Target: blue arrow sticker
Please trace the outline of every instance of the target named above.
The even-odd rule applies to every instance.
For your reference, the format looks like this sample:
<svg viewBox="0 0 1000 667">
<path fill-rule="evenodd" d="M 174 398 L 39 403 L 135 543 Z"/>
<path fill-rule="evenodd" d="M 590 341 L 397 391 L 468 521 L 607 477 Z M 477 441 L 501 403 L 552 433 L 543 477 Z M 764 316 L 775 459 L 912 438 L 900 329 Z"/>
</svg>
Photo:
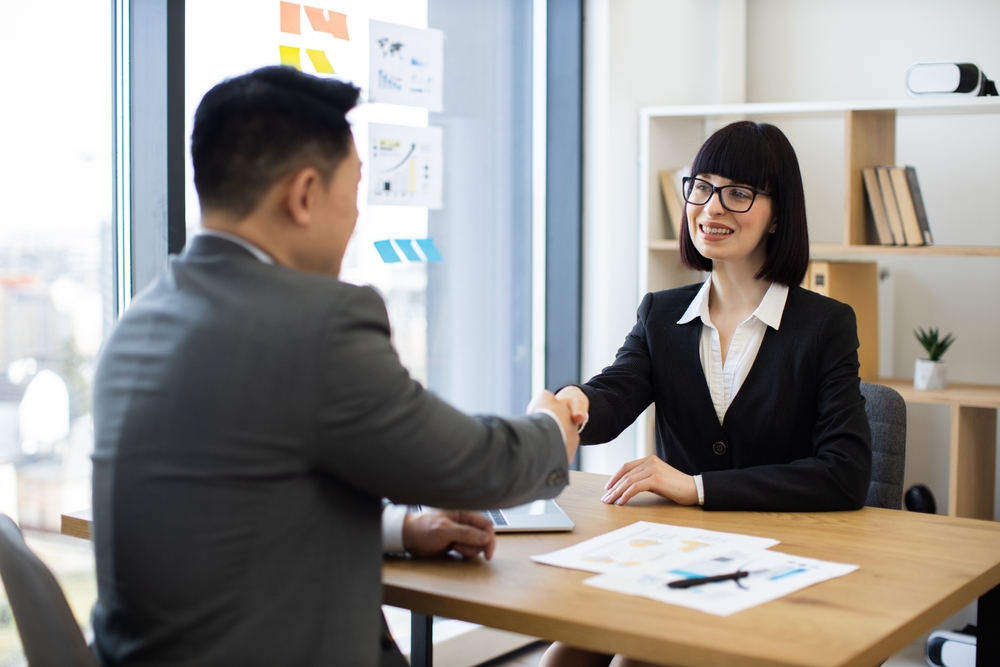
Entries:
<svg viewBox="0 0 1000 667">
<path fill-rule="evenodd" d="M 402 261 L 394 249 L 390 240 L 382 240 L 374 242 L 374 246 L 380 255 L 384 263 L 397 263 Z"/>
<path fill-rule="evenodd" d="M 418 262 L 422 261 L 420 257 L 412 245 L 412 240 L 408 239 L 395 239 L 396 244 L 402 252 L 408 261 L 414 262 Z"/>
<path fill-rule="evenodd" d="M 443 257 L 435 246 L 432 238 L 426 238 L 424 239 L 416 239 L 416 241 L 426 257 L 428 262 L 443 262 Z"/>
</svg>

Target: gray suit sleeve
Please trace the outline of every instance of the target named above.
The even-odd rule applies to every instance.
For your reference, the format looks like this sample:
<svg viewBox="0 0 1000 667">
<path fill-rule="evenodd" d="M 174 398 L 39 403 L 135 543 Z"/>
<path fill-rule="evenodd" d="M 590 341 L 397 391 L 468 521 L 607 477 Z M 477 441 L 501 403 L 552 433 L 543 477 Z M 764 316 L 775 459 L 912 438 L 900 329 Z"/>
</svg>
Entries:
<svg viewBox="0 0 1000 667">
<path fill-rule="evenodd" d="M 511 506 L 558 495 L 568 481 L 566 454 L 559 428 L 549 416 L 537 415 L 511 419 L 467 416 L 423 389 L 403 368 L 390 341 L 390 331 L 384 304 L 373 289 L 349 289 L 330 321 L 323 350 L 319 404 L 318 462 L 321 468 L 346 483 L 371 494 L 389 498 L 395 503 L 422 504 L 445 508 L 481 509 Z"/>
</svg>

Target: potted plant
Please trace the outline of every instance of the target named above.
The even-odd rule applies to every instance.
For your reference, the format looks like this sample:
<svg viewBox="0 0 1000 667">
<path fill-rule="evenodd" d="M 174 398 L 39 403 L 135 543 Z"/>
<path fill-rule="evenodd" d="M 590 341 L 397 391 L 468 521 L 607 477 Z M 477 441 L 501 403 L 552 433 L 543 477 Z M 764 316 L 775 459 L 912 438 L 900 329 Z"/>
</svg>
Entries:
<svg viewBox="0 0 1000 667">
<path fill-rule="evenodd" d="M 919 390 L 937 390 L 944 389 L 947 384 L 946 367 L 941 358 L 955 340 L 951 332 L 940 340 L 938 329 L 934 328 L 925 331 L 921 326 L 914 333 L 918 341 L 928 354 L 928 359 L 917 359 L 915 363 L 914 376 L 914 387 Z"/>
</svg>

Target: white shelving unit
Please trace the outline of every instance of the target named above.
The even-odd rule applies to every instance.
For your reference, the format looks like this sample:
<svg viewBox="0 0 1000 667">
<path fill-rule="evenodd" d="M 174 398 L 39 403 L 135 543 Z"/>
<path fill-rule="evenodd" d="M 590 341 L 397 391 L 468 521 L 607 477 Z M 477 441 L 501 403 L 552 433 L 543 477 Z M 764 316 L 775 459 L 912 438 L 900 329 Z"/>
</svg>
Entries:
<svg viewBox="0 0 1000 667">
<path fill-rule="evenodd" d="M 662 200 L 657 172 L 689 165 L 699 147 L 713 131 L 733 121 L 746 119 L 773 123 L 782 128 L 795 146 L 803 171 L 810 224 L 811 251 L 813 259 L 847 259 L 868 260 L 898 256 L 962 256 L 974 261 L 993 261 L 1000 256 L 1000 246 L 978 245 L 886 246 L 871 245 L 861 167 L 896 164 L 896 118 L 912 116 L 1000 115 L 1000 98 L 916 99 L 893 101 L 825 102 L 648 107 L 640 109 L 639 267 L 637 304 L 646 293 L 696 282 L 701 278 L 683 267 Z M 953 405 L 949 510 L 952 515 L 992 519 L 996 431 L 995 410 L 1000 401 L 1000 385 L 976 385 L 977 391 L 988 393 L 992 401 L 989 406 L 969 403 L 959 384 L 935 400 L 907 393 L 907 400 Z M 651 409 L 641 418 L 636 456 L 653 454 L 653 423 Z M 808 176 L 827 187 L 810 189 Z M 882 383 L 902 387 L 906 381 L 886 379 Z"/>
</svg>

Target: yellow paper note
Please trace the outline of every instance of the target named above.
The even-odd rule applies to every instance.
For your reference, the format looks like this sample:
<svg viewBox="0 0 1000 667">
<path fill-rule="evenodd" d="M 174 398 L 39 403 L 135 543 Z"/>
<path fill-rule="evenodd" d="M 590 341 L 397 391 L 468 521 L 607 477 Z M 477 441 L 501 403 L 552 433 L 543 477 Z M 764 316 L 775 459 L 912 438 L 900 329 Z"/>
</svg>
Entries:
<svg viewBox="0 0 1000 667">
<path fill-rule="evenodd" d="M 320 50 L 306 49 L 306 52 L 312 63 L 317 73 L 326 74 L 336 74 L 324 51 Z"/>
<path fill-rule="evenodd" d="M 281 45 L 279 46 L 280 54 L 280 65 L 291 66 L 301 71 L 301 65 L 300 48 Z"/>
</svg>

